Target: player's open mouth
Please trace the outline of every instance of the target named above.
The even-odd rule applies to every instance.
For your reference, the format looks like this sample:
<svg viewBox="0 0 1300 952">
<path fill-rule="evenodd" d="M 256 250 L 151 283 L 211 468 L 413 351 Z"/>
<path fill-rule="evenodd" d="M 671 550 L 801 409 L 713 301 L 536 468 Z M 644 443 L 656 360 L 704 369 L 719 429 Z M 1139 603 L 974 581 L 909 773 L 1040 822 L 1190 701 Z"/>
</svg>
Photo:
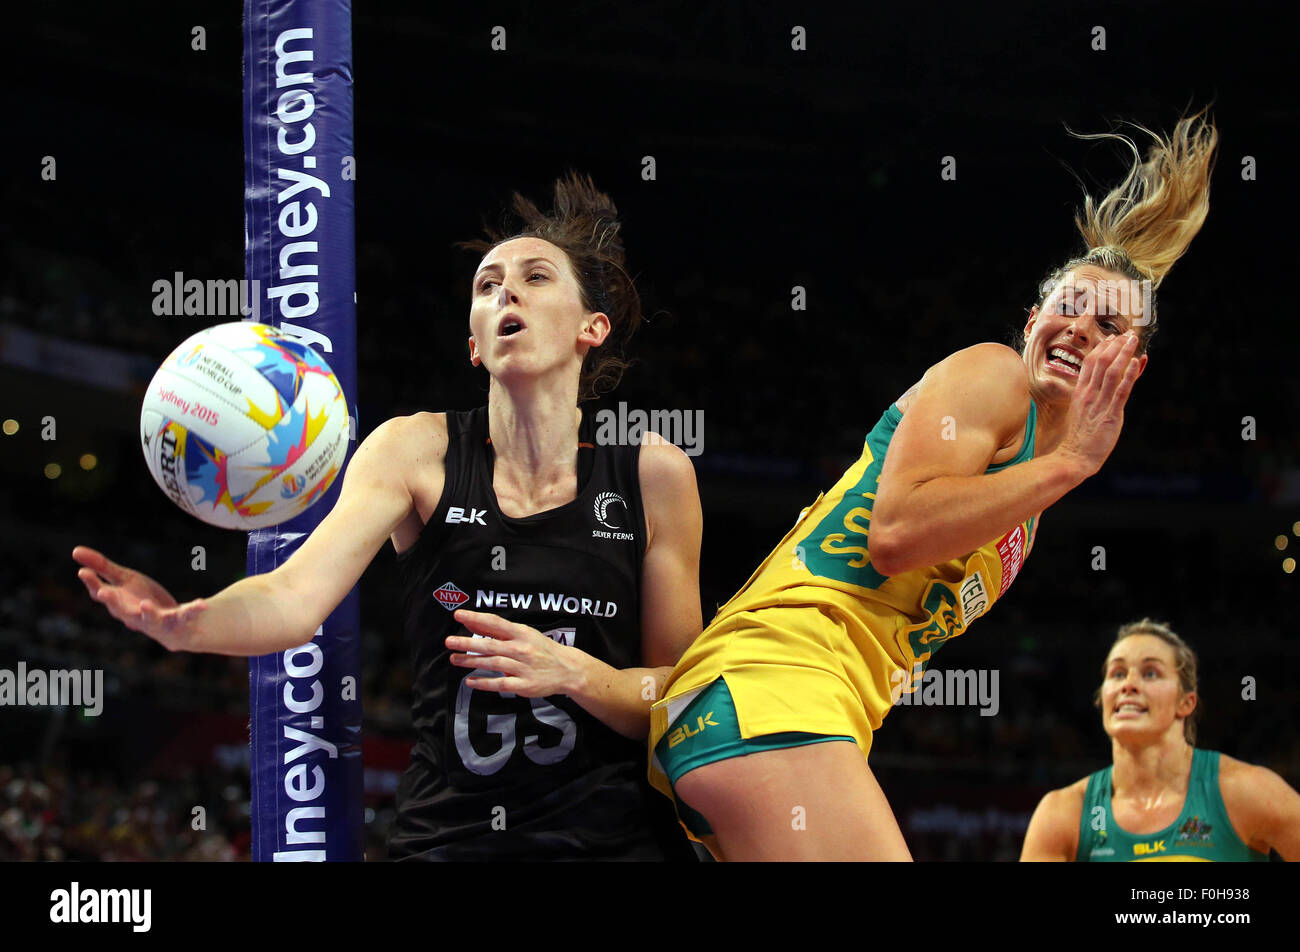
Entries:
<svg viewBox="0 0 1300 952">
<path fill-rule="evenodd" d="M 1049 350 L 1046 364 L 1061 373 L 1076 378 L 1080 372 L 1082 361 L 1082 356 L 1073 351 L 1058 347 L 1054 347 Z"/>
<path fill-rule="evenodd" d="M 1142 714 L 1146 712 L 1146 708 L 1134 702 L 1125 702 L 1116 705 L 1114 711 L 1115 715 L 1129 714 L 1136 715 Z"/>
<path fill-rule="evenodd" d="M 526 326 L 517 316 L 511 315 L 507 315 L 501 319 L 501 321 L 498 326 L 498 337 L 508 337 L 522 332 L 526 330 Z"/>
</svg>

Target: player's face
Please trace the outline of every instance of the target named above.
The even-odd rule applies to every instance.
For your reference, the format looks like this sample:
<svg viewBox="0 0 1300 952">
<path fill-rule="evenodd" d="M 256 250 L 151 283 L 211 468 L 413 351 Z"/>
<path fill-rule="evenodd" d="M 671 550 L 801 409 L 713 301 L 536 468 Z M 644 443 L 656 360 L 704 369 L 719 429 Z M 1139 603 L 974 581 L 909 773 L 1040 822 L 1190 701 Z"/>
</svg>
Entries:
<svg viewBox="0 0 1300 952">
<path fill-rule="evenodd" d="M 482 362 L 494 379 L 505 381 L 522 376 L 534 378 L 570 374 L 576 379 L 587 349 L 602 343 L 610 328 L 604 313 L 586 311 L 581 302 L 581 291 L 566 252 L 543 239 L 529 237 L 510 240 L 493 248 L 480 263 L 473 280 L 470 319 L 470 358 L 475 367 Z"/>
<path fill-rule="evenodd" d="M 1120 274 L 1090 265 L 1083 265 L 1067 273 L 1039 308 L 1033 307 L 1025 329 L 1026 341 L 1024 356 L 1029 372 L 1032 396 L 1038 401 L 1067 400 L 1072 393 L 1084 358 L 1110 338 L 1133 328 L 1143 317 L 1143 297 L 1141 285 Z M 1145 367 L 1147 355 L 1139 357 L 1141 368 Z"/>
<path fill-rule="evenodd" d="M 1104 730 L 1115 739 L 1159 739 L 1171 730 L 1182 736 L 1182 720 L 1195 708 L 1195 694 L 1182 694 L 1173 648 L 1160 638 L 1150 635 L 1132 635 L 1116 643 L 1108 656 L 1101 693 L 1101 702 Z"/>
</svg>

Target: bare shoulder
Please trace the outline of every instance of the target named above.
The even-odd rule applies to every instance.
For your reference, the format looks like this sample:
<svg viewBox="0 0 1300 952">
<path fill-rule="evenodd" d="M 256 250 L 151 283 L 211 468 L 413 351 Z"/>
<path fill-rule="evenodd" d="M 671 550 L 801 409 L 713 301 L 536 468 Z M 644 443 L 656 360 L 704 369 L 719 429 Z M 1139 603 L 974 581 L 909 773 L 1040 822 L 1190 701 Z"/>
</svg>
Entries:
<svg viewBox="0 0 1300 952">
<path fill-rule="evenodd" d="M 975 475 L 983 472 L 999 452 L 1021 438 L 1031 407 L 1027 372 L 1020 356 L 1013 349 L 997 343 L 983 343 L 958 351 L 931 367 L 918 385 L 898 403 L 903 416 L 886 457 L 877 499 L 887 510 L 901 475 L 905 486 L 941 475 Z M 948 427 L 964 433 L 962 440 L 954 439 Z"/>
<path fill-rule="evenodd" d="M 1053 790 L 1046 794 L 1040 804 L 1040 809 L 1044 804 L 1055 814 L 1077 825 L 1081 818 L 1089 777 L 1084 777 L 1066 787 Z"/>
<path fill-rule="evenodd" d="M 674 444 L 653 432 L 645 432 L 638 457 L 638 474 L 644 491 L 677 491 L 695 486 L 695 474 L 694 467 L 686 453 Z"/>
<path fill-rule="evenodd" d="M 1009 396 L 1022 395 L 1027 402 L 1029 393 L 1028 379 L 1023 358 L 1013 349 L 1000 343 L 984 342 L 955 352 L 932 366 L 922 379 L 922 385 L 935 380 L 959 380 L 971 387 L 984 391 L 1004 392 Z"/>
<path fill-rule="evenodd" d="M 679 538 L 682 545 L 698 547 L 702 529 L 702 516 L 694 465 L 683 450 L 654 433 L 648 432 L 643 439 L 638 456 L 638 475 L 641 487 L 642 502 L 646 517 L 649 546 L 653 547 L 657 539 L 662 539 L 664 530 L 669 530 L 669 537 Z"/>
<path fill-rule="evenodd" d="M 410 462 L 425 465 L 445 458 L 448 439 L 445 413 L 420 412 L 410 415 L 390 418 L 373 430 L 358 449 L 358 457 L 364 452 L 389 466 Z"/>
<path fill-rule="evenodd" d="M 441 494 L 443 468 L 448 442 L 446 415 L 441 413 L 420 412 L 412 415 L 390 418 L 374 429 L 360 445 L 349 464 L 346 478 L 352 483 L 401 491 L 409 496 L 418 504 L 432 499 L 434 506 Z"/>
<path fill-rule="evenodd" d="M 1042 861 L 1046 860 L 1073 861 L 1077 852 L 1079 831 L 1088 779 L 1086 777 L 1066 787 L 1050 791 L 1044 795 L 1034 812 L 1027 831 L 1021 857 L 1022 861 Z"/>
<path fill-rule="evenodd" d="M 1250 764 L 1221 753 L 1219 771 L 1220 792 L 1231 824 L 1241 840 L 1252 849 L 1265 853 L 1274 848 L 1288 861 L 1300 860 L 1300 795 L 1278 774 L 1269 768 Z"/>
<path fill-rule="evenodd" d="M 392 438 L 410 442 L 412 450 L 422 452 L 445 450 L 448 437 L 447 416 L 445 412 L 420 411 L 409 415 L 390 418 L 375 431 L 388 429 Z"/>
<path fill-rule="evenodd" d="M 956 403 L 966 410 L 1002 421 L 1010 428 L 1028 416 L 1030 399 L 1028 377 L 1022 357 L 1014 350 L 1002 344 L 986 342 L 959 350 L 930 367 L 922 378 L 897 401 L 900 411 L 906 414 L 909 407 L 919 400 L 932 404 L 949 405 Z"/>
<path fill-rule="evenodd" d="M 399 489 L 410 501 L 410 509 L 391 535 L 395 550 L 400 553 L 414 544 L 425 524 L 437 507 L 443 493 L 445 474 L 444 466 L 448 443 L 446 413 L 419 412 L 411 415 L 390 418 L 372 432 L 357 453 L 357 462 L 369 453 L 367 468 L 380 474 L 376 477 Z"/>
<path fill-rule="evenodd" d="M 1249 810 L 1266 804 L 1285 792 L 1295 793 L 1283 778 L 1274 771 L 1264 766 L 1254 765 L 1221 753 L 1219 765 L 1219 775 L 1220 791 L 1230 811 L 1236 806 Z"/>
<path fill-rule="evenodd" d="M 403 433 L 410 442 L 411 451 L 420 456 L 432 454 L 440 459 L 445 457 L 448 440 L 447 413 L 443 412 L 434 412 L 422 411 L 408 416 L 394 418 L 388 422 L 398 421 Z"/>
</svg>

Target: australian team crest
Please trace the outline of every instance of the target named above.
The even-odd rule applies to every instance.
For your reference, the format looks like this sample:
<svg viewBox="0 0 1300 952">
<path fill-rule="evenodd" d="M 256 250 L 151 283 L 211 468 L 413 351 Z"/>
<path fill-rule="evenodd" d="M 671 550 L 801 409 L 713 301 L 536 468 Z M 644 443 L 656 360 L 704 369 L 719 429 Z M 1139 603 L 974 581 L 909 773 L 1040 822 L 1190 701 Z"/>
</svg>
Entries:
<svg viewBox="0 0 1300 952">
<path fill-rule="evenodd" d="M 1192 845 L 1213 846 L 1210 836 L 1212 829 L 1211 825 L 1200 820 L 1199 816 L 1193 816 L 1185 821 L 1179 828 L 1176 837 L 1177 842 Z"/>
</svg>

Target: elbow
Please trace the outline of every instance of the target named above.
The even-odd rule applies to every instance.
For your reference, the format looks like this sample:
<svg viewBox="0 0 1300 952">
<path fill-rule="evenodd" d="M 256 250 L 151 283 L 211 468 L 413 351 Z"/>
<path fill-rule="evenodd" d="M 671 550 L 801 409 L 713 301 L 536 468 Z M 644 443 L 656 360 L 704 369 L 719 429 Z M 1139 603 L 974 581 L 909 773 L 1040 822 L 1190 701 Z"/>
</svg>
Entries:
<svg viewBox="0 0 1300 952">
<path fill-rule="evenodd" d="M 900 574 L 910 567 L 906 561 L 906 547 L 905 542 L 897 531 L 889 527 L 873 525 L 868 540 L 868 553 L 871 566 L 883 576 L 892 576 Z"/>
<path fill-rule="evenodd" d="M 883 500 L 878 496 L 873 507 L 868 533 L 867 546 L 870 563 L 875 570 L 886 577 L 898 575 L 916 566 L 911 561 L 916 535 L 913 529 L 915 522 L 908 517 L 904 508 L 901 512 L 899 502 L 894 492 L 889 499 Z"/>
</svg>

